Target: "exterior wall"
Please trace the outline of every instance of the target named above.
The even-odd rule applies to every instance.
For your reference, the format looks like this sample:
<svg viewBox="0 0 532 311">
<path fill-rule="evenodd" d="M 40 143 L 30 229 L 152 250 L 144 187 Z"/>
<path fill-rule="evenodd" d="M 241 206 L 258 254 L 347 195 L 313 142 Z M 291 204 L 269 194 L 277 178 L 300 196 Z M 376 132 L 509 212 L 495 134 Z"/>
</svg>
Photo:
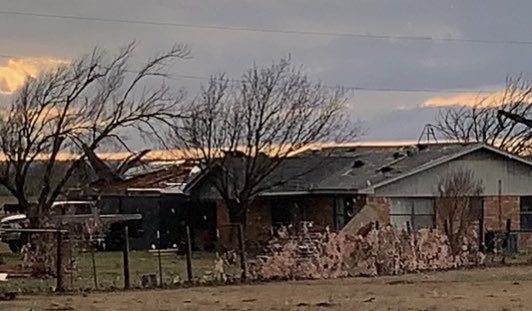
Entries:
<svg viewBox="0 0 532 311">
<path fill-rule="evenodd" d="M 248 209 L 246 231 L 246 238 L 249 240 L 264 240 L 270 237 L 272 225 L 272 208 L 291 208 L 289 207 L 283 207 L 276 205 L 274 200 L 263 199 L 257 201 Z M 296 222 L 307 221 L 312 221 L 314 225 L 314 230 L 323 230 L 327 227 L 334 228 L 334 199 L 331 197 L 309 197 L 297 201 L 304 207 L 304 212 L 299 211 L 297 219 L 293 220 Z M 292 198 L 286 198 L 287 201 Z"/>
<path fill-rule="evenodd" d="M 511 230 L 520 230 L 520 196 L 487 196 L 483 198 L 484 232 L 506 230 L 506 223 L 507 219 L 511 219 Z M 368 196 L 364 206 L 341 231 L 352 234 L 356 234 L 360 229 L 369 223 L 377 221 L 384 225 L 390 223 L 390 198 L 374 196 Z M 517 239 L 519 252 L 532 252 L 532 233 L 524 232 L 519 232 Z M 436 227 L 443 229 L 443 222 L 436 215 Z M 499 221 L 499 200 L 502 212 L 500 217 L 502 221 Z M 435 215 L 439 214 L 435 209 Z M 475 226 L 478 226 L 478 222 L 476 222 Z"/>
<path fill-rule="evenodd" d="M 532 195 L 532 167 L 519 162 L 485 150 L 478 151 L 430 169 L 376 189 L 375 190 L 375 195 L 392 197 L 396 196 L 403 197 L 433 197 L 437 192 L 437 186 L 440 180 L 449 172 L 464 169 L 471 170 L 476 178 L 481 180 L 484 188 L 483 195 L 488 196 L 496 196 L 499 192 L 499 179 L 501 182 L 501 191 L 503 195 L 508 196 Z"/>
<path fill-rule="evenodd" d="M 485 231 L 494 230 L 506 230 L 506 223 L 507 219 L 511 219 L 511 230 L 520 230 L 520 202 L 518 196 L 501 196 L 500 198 L 497 196 L 488 196 L 483 199 L 484 225 Z M 499 204 L 500 208 L 501 214 L 499 211 Z"/>
<path fill-rule="evenodd" d="M 485 232 L 492 230 L 498 231 L 501 230 L 506 230 L 506 223 L 507 219 L 511 219 L 511 230 L 520 230 L 520 198 L 517 196 L 501 196 L 500 200 L 500 204 L 502 212 L 499 220 L 499 197 L 497 196 L 484 197 L 484 224 Z M 532 232 L 517 232 L 517 250 L 520 252 L 524 252 L 528 253 L 532 252 Z"/>
<path fill-rule="evenodd" d="M 245 232 L 245 238 L 248 243 L 248 247 L 251 247 L 258 242 L 267 240 L 271 237 L 272 221 L 272 208 L 288 208 L 286 207 L 281 207 L 275 204 L 274 200 L 266 199 L 262 199 L 254 202 L 252 206 L 248 208 Z M 334 197 L 308 197 L 298 201 L 299 203 L 303 202 L 304 206 L 304 215 L 299 215 L 295 222 L 306 221 L 312 221 L 314 224 L 314 229 L 319 231 L 323 230 L 327 227 L 334 229 Z M 229 248 L 237 245 L 236 234 L 236 230 L 222 226 L 230 222 L 228 209 L 222 201 L 217 201 L 216 216 L 216 225 L 220 234 L 220 242 L 223 247 Z M 287 201 L 294 198 L 286 198 Z"/>
<path fill-rule="evenodd" d="M 361 209 L 346 225 L 341 231 L 352 234 L 356 234 L 361 228 L 367 225 L 372 222 L 374 223 L 377 221 L 382 225 L 387 225 L 390 221 L 390 203 L 387 197 L 370 196 L 366 196 L 366 203 Z"/>
<path fill-rule="evenodd" d="M 518 238 L 519 247 L 519 251 L 521 252 L 532 253 L 532 233 L 528 232 L 524 232 L 519 234 L 519 240 Z"/>
<path fill-rule="evenodd" d="M 237 234 L 236 236 L 237 231 L 229 227 L 223 226 L 230 223 L 229 211 L 227 207 L 223 201 L 216 201 L 216 227 L 218 234 L 218 241 L 220 249 L 232 249 L 238 246 Z"/>
<path fill-rule="evenodd" d="M 219 229 L 221 225 L 230 223 L 229 211 L 227 207 L 224 203 L 223 201 L 217 201 L 216 204 L 216 225 Z"/>
<path fill-rule="evenodd" d="M 309 198 L 308 200 L 306 212 L 306 220 L 314 222 L 314 229 L 319 230 L 325 230 L 326 226 L 333 230 L 335 225 L 334 216 L 334 198 L 330 197 L 318 197 L 316 198 Z"/>
<path fill-rule="evenodd" d="M 370 196 L 368 197 L 367 198 L 367 206 L 368 206 L 376 211 L 377 215 L 376 221 L 377 220 L 382 224 L 388 224 L 390 221 L 390 204 L 388 198 L 382 197 Z"/>
<path fill-rule="evenodd" d="M 271 205 L 269 201 L 259 200 L 248 209 L 247 214 L 245 238 L 250 241 L 261 241 L 268 240 L 271 234 L 272 218 Z"/>
</svg>

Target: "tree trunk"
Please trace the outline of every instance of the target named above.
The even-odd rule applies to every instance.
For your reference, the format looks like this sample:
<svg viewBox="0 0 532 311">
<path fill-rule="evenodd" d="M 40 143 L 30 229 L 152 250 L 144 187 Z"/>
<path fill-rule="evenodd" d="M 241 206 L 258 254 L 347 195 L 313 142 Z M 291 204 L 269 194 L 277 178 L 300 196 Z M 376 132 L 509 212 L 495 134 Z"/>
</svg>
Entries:
<svg viewBox="0 0 532 311">
<path fill-rule="evenodd" d="M 240 224 L 245 228 L 246 227 L 247 217 L 247 213 L 249 204 L 240 203 L 236 202 L 232 202 L 228 204 L 229 214 L 229 219 L 231 223 Z"/>
<path fill-rule="evenodd" d="M 29 222 L 29 226 L 33 228 L 39 228 L 45 226 L 49 215 L 49 209 L 45 207 L 43 203 L 39 202 L 36 204 L 29 204 L 27 208 L 26 207 L 26 212 Z"/>
<path fill-rule="evenodd" d="M 244 238 L 246 237 L 247 213 L 249 204 L 240 204 L 234 201 L 228 204 L 229 214 L 229 219 L 230 223 L 235 224 L 241 225 L 244 234 Z M 229 238 L 233 247 L 238 250 L 239 231 L 238 227 L 231 227 Z M 246 243 L 245 239 L 243 242 L 245 245 Z"/>
</svg>

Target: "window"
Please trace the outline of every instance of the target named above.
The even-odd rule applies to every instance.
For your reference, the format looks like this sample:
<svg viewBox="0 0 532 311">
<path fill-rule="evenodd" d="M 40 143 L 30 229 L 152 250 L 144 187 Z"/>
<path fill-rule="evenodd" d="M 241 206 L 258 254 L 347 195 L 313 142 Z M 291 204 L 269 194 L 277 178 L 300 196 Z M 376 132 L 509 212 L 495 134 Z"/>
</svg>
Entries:
<svg viewBox="0 0 532 311">
<path fill-rule="evenodd" d="M 360 211 L 360 207 L 356 199 L 352 197 L 346 198 L 335 198 L 335 223 L 336 229 L 341 229 Z"/>
<path fill-rule="evenodd" d="M 469 202 L 469 208 L 470 214 L 469 216 L 472 221 L 479 221 L 482 219 L 483 209 L 483 198 L 481 197 L 470 197 Z"/>
<path fill-rule="evenodd" d="M 277 200 L 273 201 L 272 206 L 272 225 L 275 227 L 282 225 L 296 225 L 303 221 L 307 220 L 307 215 L 305 200 L 301 199 L 285 199 L 283 200 Z"/>
<path fill-rule="evenodd" d="M 400 229 L 407 229 L 407 222 L 413 230 L 424 228 L 430 228 L 434 226 L 434 203 L 433 199 L 419 198 L 410 198 L 406 199 L 403 198 L 399 199 L 392 199 L 390 206 L 390 220 L 393 225 Z"/>
<path fill-rule="evenodd" d="M 528 196 L 524 197 L 520 197 L 520 225 L 522 230 L 532 230 L 532 196 Z"/>
</svg>

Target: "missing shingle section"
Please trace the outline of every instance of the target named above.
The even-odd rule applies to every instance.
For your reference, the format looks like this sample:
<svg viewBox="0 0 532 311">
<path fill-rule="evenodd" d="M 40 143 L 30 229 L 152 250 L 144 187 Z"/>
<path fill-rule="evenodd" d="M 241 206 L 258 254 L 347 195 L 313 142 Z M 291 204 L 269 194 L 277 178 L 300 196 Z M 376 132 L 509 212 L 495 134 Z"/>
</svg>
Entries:
<svg viewBox="0 0 532 311">
<path fill-rule="evenodd" d="M 389 166 L 384 166 L 380 168 L 379 167 L 378 172 L 385 173 L 391 172 L 393 169 L 393 167 Z"/>
<path fill-rule="evenodd" d="M 361 160 L 358 159 L 354 161 L 352 167 L 353 168 L 357 168 L 361 167 L 365 165 L 365 162 Z"/>
<path fill-rule="evenodd" d="M 394 159 L 398 159 L 402 158 L 406 156 L 407 155 L 401 152 L 395 152 L 394 154 L 393 152 L 393 157 Z"/>
</svg>

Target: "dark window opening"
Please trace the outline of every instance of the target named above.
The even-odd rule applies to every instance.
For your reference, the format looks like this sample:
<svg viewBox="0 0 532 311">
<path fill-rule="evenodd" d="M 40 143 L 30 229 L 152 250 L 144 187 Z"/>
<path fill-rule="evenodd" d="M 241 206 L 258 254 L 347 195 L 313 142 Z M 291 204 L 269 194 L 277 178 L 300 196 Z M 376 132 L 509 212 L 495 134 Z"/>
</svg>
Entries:
<svg viewBox="0 0 532 311">
<path fill-rule="evenodd" d="M 297 199 L 299 200 L 276 200 L 272 202 L 272 223 L 273 227 L 278 227 L 284 225 L 298 225 L 302 222 L 307 221 L 307 207 L 304 200 Z"/>
<path fill-rule="evenodd" d="M 342 228 L 360 211 L 361 207 L 357 203 L 356 198 L 350 197 L 346 198 L 339 198 L 335 199 L 335 226 L 337 230 Z"/>
<path fill-rule="evenodd" d="M 469 201 L 470 209 L 470 219 L 474 221 L 474 220 L 478 220 L 482 219 L 483 209 L 483 198 L 481 197 L 470 197 Z"/>
<path fill-rule="evenodd" d="M 522 230 L 532 230 L 532 196 L 523 196 L 525 197 L 520 197 L 520 226 Z"/>
</svg>

